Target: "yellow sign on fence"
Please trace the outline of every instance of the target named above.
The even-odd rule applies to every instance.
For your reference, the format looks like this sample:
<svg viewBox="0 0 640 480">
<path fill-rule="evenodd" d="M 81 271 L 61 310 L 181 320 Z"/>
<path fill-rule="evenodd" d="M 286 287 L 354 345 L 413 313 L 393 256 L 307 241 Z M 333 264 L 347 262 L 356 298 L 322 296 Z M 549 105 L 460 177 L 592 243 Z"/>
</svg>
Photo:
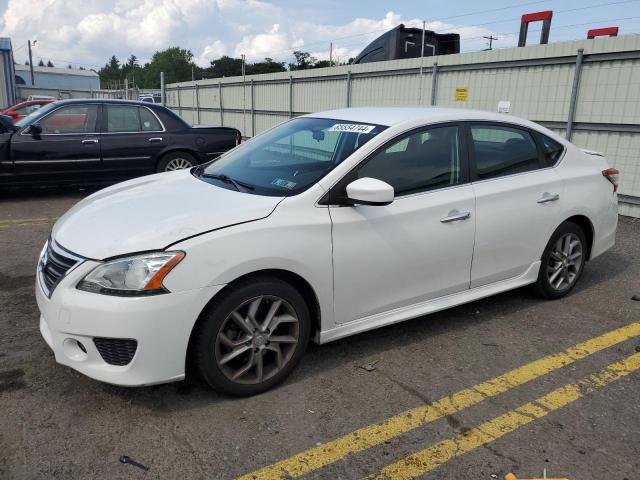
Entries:
<svg viewBox="0 0 640 480">
<path fill-rule="evenodd" d="M 455 101 L 467 101 L 468 99 L 468 88 L 466 87 L 457 87 L 455 90 Z"/>
</svg>

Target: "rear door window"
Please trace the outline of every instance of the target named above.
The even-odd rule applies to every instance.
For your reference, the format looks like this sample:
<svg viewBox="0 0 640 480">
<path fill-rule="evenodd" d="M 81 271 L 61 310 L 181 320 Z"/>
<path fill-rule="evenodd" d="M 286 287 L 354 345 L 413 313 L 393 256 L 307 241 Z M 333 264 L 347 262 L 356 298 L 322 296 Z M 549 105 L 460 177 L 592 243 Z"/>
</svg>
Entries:
<svg viewBox="0 0 640 480">
<path fill-rule="evenodd" d="M 492 125 L 471 125 L 471 131 L 476 170 L 478 179 L 489 179 L 536 170 L 541 167 L 537 147 L 531 134 L 525 130 L 506 126 Z"/>
<path fill-rule="evenodd" d="M 112 133 L 128 133 L 140 131 L 140 118 L 137 106 L 121 105 L 106 105 L 106 116 L 107 120 L 106 131 Z"/>
</svg>

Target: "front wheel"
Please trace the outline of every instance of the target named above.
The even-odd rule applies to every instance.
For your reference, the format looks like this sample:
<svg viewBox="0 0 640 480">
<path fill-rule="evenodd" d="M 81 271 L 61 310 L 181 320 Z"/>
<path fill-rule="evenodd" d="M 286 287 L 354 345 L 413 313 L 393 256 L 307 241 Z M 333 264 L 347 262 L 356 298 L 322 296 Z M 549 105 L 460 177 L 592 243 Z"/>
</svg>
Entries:
<svg viewBox="0 0 640 480">
<path fill-rule="evenodd" d="M 306 348 L 310 334 L 310 317 L 308 307 L 299 292 L 291 285 L 276 278 L 262 277 L 248 280 L 231 287 L 210 305 L 196 330 L 195 349 L 198 369 L 209 385 L 216 390 L 235 395 L 252 395 L 267 390 L 285 379 L 297 364 Z"/>
<path fill-rule="evenodd" d="M 583 272 L 587 251 L 585 234 L 579 226 L 571 222 L 565 222 L 558 227 L 552 236 L 542 256 L 540 269 L 536 286 L 538 293 L 545 298 L 552 299 L 560 298 L 568 294 L 575 286 Z"/>
</svg>

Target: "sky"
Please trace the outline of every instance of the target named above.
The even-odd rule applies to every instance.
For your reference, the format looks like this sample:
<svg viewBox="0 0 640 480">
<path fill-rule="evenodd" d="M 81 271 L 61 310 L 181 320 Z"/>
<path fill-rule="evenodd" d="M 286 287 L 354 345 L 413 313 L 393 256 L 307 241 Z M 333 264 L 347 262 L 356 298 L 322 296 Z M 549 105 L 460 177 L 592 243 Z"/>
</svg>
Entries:
<svg viewBox="0 0 640 480">
<path fill-rule="evenodd" d="M 455 32 L 461 35 L 462 51 L 487 49 L 486 35 L 497 37 L 493 48 L 504 48 L 516 45 L 520 16 L 524 13 L 546 10 L 554 10 L 550 40 L 554 42 L 585 38 L 588 28 L 618 25 L 622 34 L 640 33 L 640 0 L 501 0 L 480 2 L 476 0 L 437 1 L 429 0 L 384 1 L 374 0 L 272 0 L 0 0 L 0 37 L 11 37 L 16 62 L 23 63 L 28 59 L 26 40 L 38 40 L 33 50 L 34 62 L 51 60 L 56 66 L 71 66 L 99 69 L 112 54 L 123 60 L 134 53 L 142 64 L 149 60 L 155 51 L 175 46 L 191 50 L 198 65 L 205 66 L 222 55 L 239 56 L 244 53 L 251 62 L 267 57 L 290 62 L 294 50 L 308 51 L 318 59 L 328 59 L 332 41 L 334 60 L 345 61 L 358 53 L 373 39 L 401 23 L 411 26 L 421 26 L 423 20 L 427 22 L 427 28 L 439 32 Z M 539 27 L 531 25 L 528 43 L 537 43 L 539 36 Z"/>
</svg>

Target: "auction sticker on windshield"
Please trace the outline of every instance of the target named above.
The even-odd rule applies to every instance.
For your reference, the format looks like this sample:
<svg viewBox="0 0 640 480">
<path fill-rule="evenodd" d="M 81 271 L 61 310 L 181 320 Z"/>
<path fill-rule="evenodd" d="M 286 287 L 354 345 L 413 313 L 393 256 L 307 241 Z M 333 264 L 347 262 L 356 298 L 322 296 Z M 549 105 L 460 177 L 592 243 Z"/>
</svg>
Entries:
<svg viewBox="0 0 640 480">
<path fill-rule="evenodd" d="M 286 180 L 278 178 L 272 181 L 271 184 L 274 185 L 281 187 L 286 188 L 290 190 L 294 188 L 296 184 L 297 183 Z"/>
<path fill-rule="evenodd" d="M 326 131 L 348 132 L 363 133 L 369 133 L 376 127 L 372 125 L 354 124 L 335 124 Z"/>
</svg>

